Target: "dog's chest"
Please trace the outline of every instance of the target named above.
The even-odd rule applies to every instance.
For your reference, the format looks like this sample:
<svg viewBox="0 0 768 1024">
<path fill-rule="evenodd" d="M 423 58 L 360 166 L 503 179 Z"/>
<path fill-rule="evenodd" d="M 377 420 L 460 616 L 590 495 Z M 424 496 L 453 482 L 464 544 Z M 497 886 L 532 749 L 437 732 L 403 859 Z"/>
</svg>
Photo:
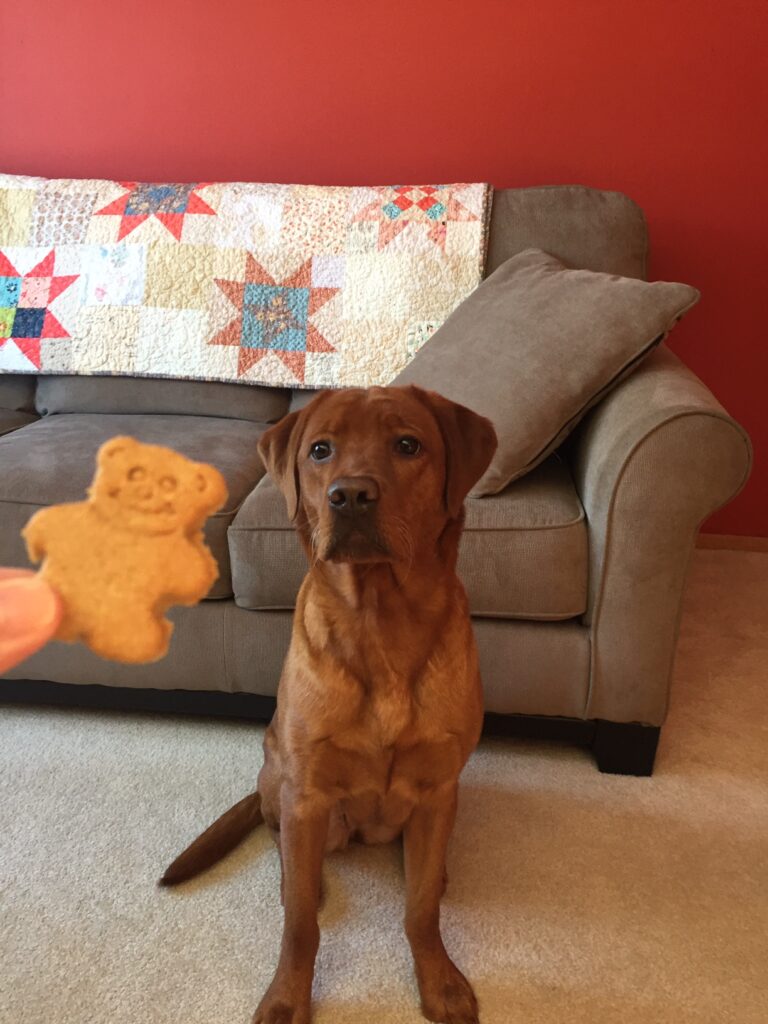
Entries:
<svg viewBox="0 0 768 1024">
<path fill-rule="evenodd" d="M 336 776 L 338 799 L 333 811 L 329 840 L 331 848 L 341 848 L 352 838 L 368 843 L 389 842 L 400 833 L 416 805 L 437 787 L 457 779 L 463 765 L 462 749 L 457 738 L 448 736 L 368 751 L 336 748 Z"/>
<path fill-rule="evenodd" d="M 370 691 L 360 711 L 359 730 L 372 751 L 392 748 L 403 734 L 413 723 L 416 712 L 413 696 L 404 680 L 392 675 Z"/>
<path fill-rule="evenodd" d="M 391 677 L 370 693 L 349 726 L 329 739 L 325 745 L 324 758 L 337 798 L 331 829 L 334 849 L 344 846 L 351 837 L 370 843 L 389 841 L 401 832 L 415 806 L 436 788 L 457 781 L 466 756 L 461 739 L 442 726 L 439 708 L 419 704 L 419 688 L 415 690 L 404 681 Z"/>
<path fill-rule="evenodd" d="M 335 746 L 371 763 L 375 768 L 385 762 L 392 753 L 442 742 L 446 736 L 472 732 L 472 718 L 477 710 L 479 684 L 476 662 L 464 643 L 452 643 L 450 638 L 461 639 L 460 631 L 449 630 L 438 641 L 410 653 L 384 641 L 382 634 L 373 631 L 358 646 L 358 661 L 346 663 L 342 675 L 346 680 L 323 723 Z"/>
<path fill-rule="evenodd" d="M 414 807 L 438 787 L 455 784 L 476 737 L 482 712 L 476 658 L 468 621 L 457 610 L 440 621 L 441 628 L 422 623 L 405 609 L 384 629 L 380 617 L 362 614 L 329 637 L 324 646 L 313 636 L 316 661 L 314 675 L 325 713 L 313 719 L 320 738 L 313 752 L 311 775 L 315 786 L 334 795 L 331 833 L 331 848 L 340 848 L 352 837 L 368 842 L 388 841 L 401 832 Z"/>
</svg>

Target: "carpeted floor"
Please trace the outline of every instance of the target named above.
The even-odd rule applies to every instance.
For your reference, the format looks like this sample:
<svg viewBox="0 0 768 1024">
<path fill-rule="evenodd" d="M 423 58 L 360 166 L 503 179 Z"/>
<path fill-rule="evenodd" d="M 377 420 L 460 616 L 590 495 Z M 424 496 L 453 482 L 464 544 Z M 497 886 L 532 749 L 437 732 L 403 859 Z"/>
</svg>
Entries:
<svg viewBox="0 0 768 1024">
<path fill-rule="evenodd" d="M 450 883 L 443 910 L 445 942 L 476 987 L 486 1024 L 766 1024 L 768 1004 L 768 554 L 699 550 L 687 594 L 671 709 L 652 780 L 602 776 L 586 752 L 540 741 L 484 741 L 467 769 L 449 865 Z M 263 830 L 209 875 L 175 892 L 153 886 L 167 861 L 205 824 L 250 789 L 260 760 L 260 729 L 249 725 L 135 715 L 11 707 L 0 710 L 0 1020 L 4 1024 L 247 1024 L 276 962 L 281 920 L 277 856 Z M 416 1024 L 421 1020 L 402 923 L 403 888 L 397 847 L 353 849 L 328 859 L 315 992 L 317 1024 Z"/>
</svg>

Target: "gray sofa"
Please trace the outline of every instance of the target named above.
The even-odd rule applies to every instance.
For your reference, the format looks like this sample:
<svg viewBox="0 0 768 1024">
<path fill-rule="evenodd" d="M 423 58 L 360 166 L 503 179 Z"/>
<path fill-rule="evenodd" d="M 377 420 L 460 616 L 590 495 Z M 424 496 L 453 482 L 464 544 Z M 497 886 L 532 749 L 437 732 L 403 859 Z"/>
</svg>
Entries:
<svg viewBox="0 0 768 1024">
<path fill-rule="evenodd" d="M 459 568 L 468 590 L 480 652 L 489 726 L 564 736 L 592 745 L 601 769 L 649 775 L 667 706 L 682 590 L 699 524 L 743 487 L 752 462 L 749 438 L 706 388 L 664 345 L 594 408 L 556 455 L 496 496 L 469 501 Z M 92 473 L 96 448 L 107 438 L 124 432 L 215 464 L 228 480 L 228 505 L 208 522 L 207 535 L 221 574 L 209 598 L 198 607 L 171 611 L 176 630 L 169 655 L 157 664 L 129 666 L 102 661 L 81 646 L 52 644 L 12 671 L 0 683 L 0 700 L 37 700 L 268 716 L 289 637 L 293 604 L 304 569 L 304 559 L 274 484 L 265 476 L 255 445 L 264 428 L 307 399 L 308 393 L 233 384 L 98 377 L 0 377 L 0 565 L 28 565 L 19 531 L 39 506 L 81 499 Z M 494 199 L 487 272 L 529 245 L 547 250 L 573 266 L 637 277 L 646 274 L 647 238 L 643 212 L 624 195 L 573 186 L 499 191 Z"/>
</svg>

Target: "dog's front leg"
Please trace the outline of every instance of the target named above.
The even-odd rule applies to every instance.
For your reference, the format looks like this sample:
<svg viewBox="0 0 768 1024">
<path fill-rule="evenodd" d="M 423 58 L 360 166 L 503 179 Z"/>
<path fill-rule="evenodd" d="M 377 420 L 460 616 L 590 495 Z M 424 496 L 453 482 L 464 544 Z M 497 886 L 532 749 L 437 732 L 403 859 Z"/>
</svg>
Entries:
<svg viewBox="0 0 768 1024">
<path fill-rule="evenodd" d="M 315 959 L 319 943 L 319 929 L 317 919 L 322 864 L 329 824 L 329 808 L 309 798 L 284 789 L 281 795 L 280 836 L 284 899 L 284 927 L 279 961 L 275 975 L 253 1018 L 253 1024 L 309 1024 L 312 984 Z"/>
<path fill-rule="evenodd" d="M 458 786 L 451 784 L 428 794 L 412 813 L 404 829 L 404 852 L 406 883 L 406 904 L 405 929 L 412 950 L 424 1017 L 432 1021 L 454 1024 L 478 1024 L 477 1002 L 470 984 L 453 963 L 445 950 L 440 932 L 440 901 L 444 887 L 446 850 L 455 819 Z"/>
</svg>

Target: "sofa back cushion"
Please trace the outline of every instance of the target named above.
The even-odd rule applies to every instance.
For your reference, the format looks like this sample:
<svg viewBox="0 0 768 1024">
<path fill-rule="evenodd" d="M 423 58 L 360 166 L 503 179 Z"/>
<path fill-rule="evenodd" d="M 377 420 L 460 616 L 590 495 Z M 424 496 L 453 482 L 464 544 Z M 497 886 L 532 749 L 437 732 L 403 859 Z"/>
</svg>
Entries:
<svg viewBox="0 0 768 1024">
<path fill-rule="evenodd" d="M 20 374 L 0 374 L 0 409 L 15 411 L 33 412 L 35 408 L 35 390 L 36 378 L 30 375 Z"/>
<path fill-rule="evenodd" d="M 246 420 L 262 423 L 276 422 L 289 410 L 290 390 L 251 385 L 217 382 L 124 377 L 50 375 L 37 377 L 36 409 L 42 415 L 65 413 L 161 414 L 195 415 Z"/>
<path fill-rule="evenodd" d="M 625 194 L 577 186 L 550 186 L 500 190 L 494 193 L 485 276 L 489 275 L 508 259 L 528 248 L 543 249 L 571 267 L 642 279 L 646 279 L 648 244 L 646 224 L 642 209 Z"/>
</svg>

